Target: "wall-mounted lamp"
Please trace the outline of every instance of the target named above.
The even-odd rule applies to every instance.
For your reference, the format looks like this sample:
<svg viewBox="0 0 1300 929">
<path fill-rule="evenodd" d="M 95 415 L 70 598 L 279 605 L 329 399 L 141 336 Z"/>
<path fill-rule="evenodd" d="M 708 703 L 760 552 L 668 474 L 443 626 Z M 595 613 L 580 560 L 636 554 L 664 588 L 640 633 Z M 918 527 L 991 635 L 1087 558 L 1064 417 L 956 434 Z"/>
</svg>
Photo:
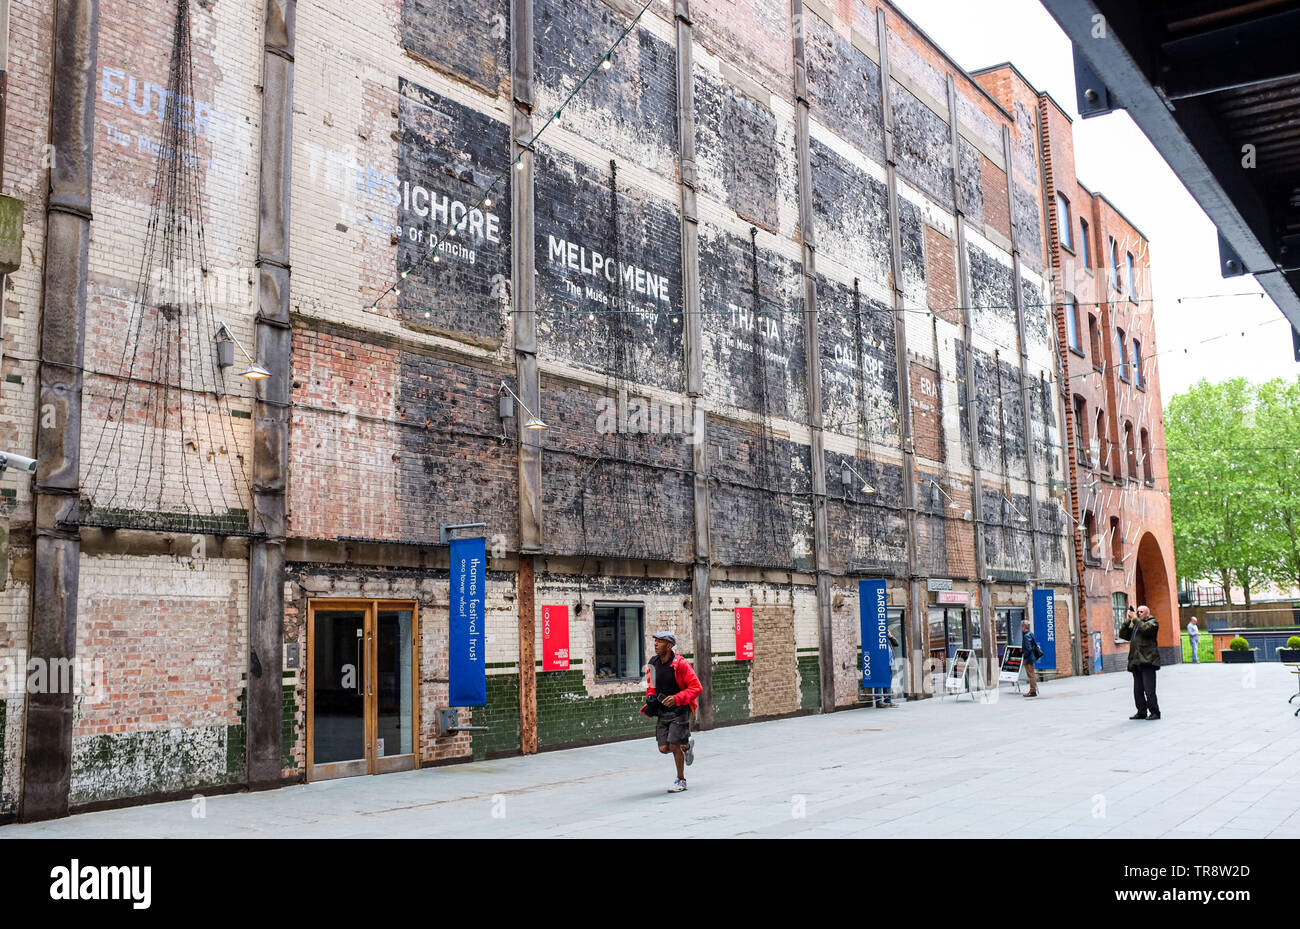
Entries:
<svg viewBox="0 0 1300 929">
<path fill-rule="evenodd" d="M 499 418 L 504 419 L 512 417 L 514 413 L 513 405 L 515 401 L 530 415 L 524 424 L 524 429 L 543 430 L 549 427 L 539 417 L 531 411 L 519 396 L 503 381 L 499 389 Z"/>
<path fill-rule="evenodd" d="M 942 488 L 935 480 L 931 479 L 929 482 L 932 487 L 936 491 L 949 501 L 947 508 L 953 510 L 961 509 L 959 504 L 954 501 Z M 934 500 L 934 505 L 938 506 L 938 501 Z"/>
<path fill-rule="evenodd" d="M 849 485 L 853 483 L 852 475 L 863 481 L 861 492 L 867 494 L 876 493 L 875 488 L 853 468 L 846 462 L 844 462 L 841 474 L 842 484 Z"/>
<path fill-rule="evenodd" d="M 249 363 L 248 367 L 239 374 L 251 380 L 259 380 L 268 378 L 272 375 L 266 368 L 255 362 L 253 358 L 233 336 L 228 327 L 223 321 L 217 319 L 218 329 L 215 335 L 218 368 L 223 370 L 234 365 L 234 357 L 233 348 L 237 345 Z"/>
</svg>

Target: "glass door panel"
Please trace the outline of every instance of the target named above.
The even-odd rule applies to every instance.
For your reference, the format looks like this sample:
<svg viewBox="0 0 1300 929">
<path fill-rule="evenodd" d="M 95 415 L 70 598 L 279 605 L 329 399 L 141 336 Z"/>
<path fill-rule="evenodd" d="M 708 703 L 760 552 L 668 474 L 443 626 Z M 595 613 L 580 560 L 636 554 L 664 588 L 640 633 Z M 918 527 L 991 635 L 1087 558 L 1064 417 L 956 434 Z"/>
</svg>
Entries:
<svg viewBox="0 0 1300 929">
<path fill-rule="evenodd" d="M 377 720 L 375 754 L 377 759 L 393 756 L 410 755 L 414 752 L 413 727 L 413 685 L 412 612 L 408 610 L 380 610 L 378 615 L 376 671 L 377 675 L 376 700 Z"/>
<path fill-rule="evenodd" d="M 947 646 L 946 613 L 943 607 L 932 607 L 929 612 L 928 621 L 928 641 L 929 658 L 943 662 L 948 656 Z"/>
<path fill-rule="evenodd" d="M 364 768 L 366 756 L 366 739 L 364 634 L 366 615 L 364 610 L 315 611 L 313 632 L 312 693 L 312 764 L 318 766 L 359 761 Z"/>
<path fill-rule="evenodd" d="M 947 658 L 954 658 L 957 650 L 969 647 L 969 639 L 965 625 L 965 611 L 960 609 L 950 609 L 946 611 L 947 641 Z"/>
</svg>

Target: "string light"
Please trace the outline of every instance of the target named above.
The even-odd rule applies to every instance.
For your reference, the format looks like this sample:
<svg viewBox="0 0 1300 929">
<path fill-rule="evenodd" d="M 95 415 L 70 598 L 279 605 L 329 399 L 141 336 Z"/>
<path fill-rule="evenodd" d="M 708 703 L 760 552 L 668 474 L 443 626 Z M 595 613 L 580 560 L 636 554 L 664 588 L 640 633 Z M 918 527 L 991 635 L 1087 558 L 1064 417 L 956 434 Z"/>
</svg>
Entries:
<svg viewBox="0 0 1300 929">
<path fill-rule="evenodd" d="M 612 68 L 612 52 L 606 54 L 600 64 L 601 69 L 607 71 Z"/>
</svg>

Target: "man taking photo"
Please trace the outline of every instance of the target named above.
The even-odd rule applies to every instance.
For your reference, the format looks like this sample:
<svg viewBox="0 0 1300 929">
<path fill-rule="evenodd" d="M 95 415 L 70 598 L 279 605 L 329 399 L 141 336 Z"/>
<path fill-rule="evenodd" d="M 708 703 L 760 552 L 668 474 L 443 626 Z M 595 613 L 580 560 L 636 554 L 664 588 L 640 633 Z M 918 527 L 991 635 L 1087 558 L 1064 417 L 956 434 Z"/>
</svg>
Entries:
<svg viewBox="0 0 1300 929">
<path fill-rule="evenodd" d="M 702 687 L 694 670 L 684 658 L 674 653 L 675 635 L 667 630 L 654 634 L 654 647 L 656 654 L 647 665 L 647 688 L 646 701 L 640 712 L 648 716 L 657 716 L 656 737 L 660 753 L 673 755 L 676 767 L 677 778 L 668 792 L 681 792 L 687 789 L 683 766 L 694 763 L 693 740 L 689 734 L 691 718 L 697 707 Z"/>
<path fill-rule="evenodd" d="M 1134 676 L 1134 698 L 1137 712 L 1130 718 L 1137 720 L 1159 720 L 1161 716 L 1156 694 L 1156 674 L 1161 664 L 1157 642 L 1158 622 L 1145 604 L 1135 608 L 1128 606 L 1126 618 L 1119 631 L 1119 637 L 1130 642 L 1127 668 Z"/>
</svg>

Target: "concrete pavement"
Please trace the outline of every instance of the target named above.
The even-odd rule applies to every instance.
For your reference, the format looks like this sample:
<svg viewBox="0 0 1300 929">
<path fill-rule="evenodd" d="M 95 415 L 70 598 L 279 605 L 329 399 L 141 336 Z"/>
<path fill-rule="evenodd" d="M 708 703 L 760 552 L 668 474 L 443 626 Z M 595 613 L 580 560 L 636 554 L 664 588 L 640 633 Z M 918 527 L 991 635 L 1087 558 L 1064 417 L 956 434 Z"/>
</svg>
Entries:
<svg viewBox="0 0 1300 929">
<path fill-rule="evenodd" d="M 1154 722 L 1132 721 L 1131 677 L 1123 673 L 1048 682 L 1034 701 L 1006 690 L 989 704 L 950 698 L 730 727 L 697 734 L 697 762 L 687 770 L 689 791 L 669 796 L 673 763 L 655 751 L 650 724 L 643 740 L 394 774 L 350 778 L 278 789 L 84 814 L 50 822 L 0 827 L 0 839 L 31 837 L 638 837 L 652 833 L 694 837 L 1300 837 L 1300 720 L 1294 717 L 1295 678 L 1280 664 L 1248 666 L 1182 665 L 1160 671 L 1159 694 L 1164 719 Z"/>
</svg>

